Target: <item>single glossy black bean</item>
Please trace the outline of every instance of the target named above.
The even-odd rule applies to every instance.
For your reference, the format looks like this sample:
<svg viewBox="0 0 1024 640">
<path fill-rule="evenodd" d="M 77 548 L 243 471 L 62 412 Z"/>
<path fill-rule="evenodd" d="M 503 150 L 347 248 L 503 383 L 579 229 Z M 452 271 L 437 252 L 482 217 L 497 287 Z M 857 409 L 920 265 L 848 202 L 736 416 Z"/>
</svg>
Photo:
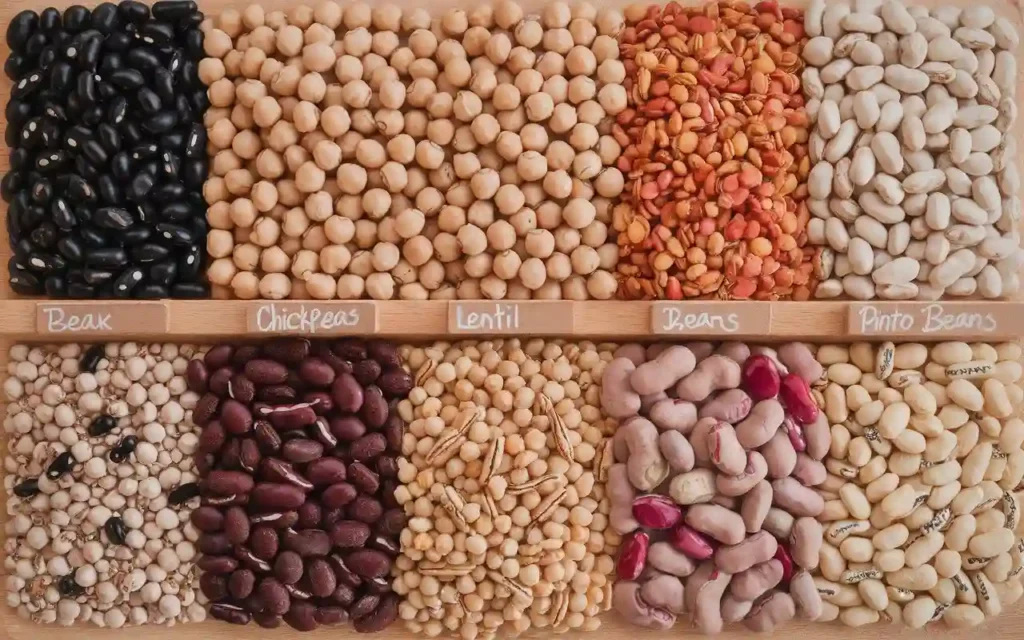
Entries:
<svg viewBox="0 0 1024 640">
<path fill-rule="evenodd" d="M 84 252 L 80 243 L 74 236 L 67 236 L 60 238 L 57 242 L 57 249 L 64 258 L 70 262 L 78 263 L 84 261 Z"/>
<path fill-rule="evenodd" d="M 108 174 L 102 174 L 97 179 L 97 188 L 102 202 L 111 205 L 118 205 L 122 203 L 122 194 L 120 188 L 112 175 Z"/>
<path fill-rule="evenodd" d="M 14 496 L 21 498 L 29 498 L 39 493 L 38 479 L 32 478 L 15 485 L 13 490 Z"/>
<path fill-rule="evenodd" d="M 134 293 L 136 298 L 147 299 L 160 299 L 169 297 L 170 293 L 167 287 L 154 283 L 145 283 L 140 286 L 135 288 Z"/>
<path fill-rule="evenodd" d="M 122 230 L 126 229 L 132 225 L 134 221 L 130 213 L 125 209 L 117 207 L 102 207 L 97 209 L 93 217 L 93 222 L 98 226 L 102 228 L 118 230 Z"/>
<path fill-rule="evenodd" d="M 198 483 L 193 482 L 180 485 L 173 490 L 168 495 L 168 503 L 173 506 L 177 506 L 183 504 L 189 500 L 200 495 L 200 488 Z"/>
<path fill-rule="evenodd" d="M 39 18 L 35 11 L 27 10 L 23 10 L 14 16 L 8 26 L 6 33 L 6 40 L 12 51 L 21 51 L 28 40 L 39 25 Z"/>
<path fill-rule="evenodd" d="M 177 275 L 177 263 L 171 259 L 153 264 L 149 267 L 148 276 L 149 281 L 166 286 L 172 284 Z"/>
<path fill-rule="evenodd" d="M 104 34 L 110 33 L 117 25 L 118 21 L 117 5 L 107 2 L 100 4 L 94 8 L 92 14 L 91 27 Z"/>
<path fill-rule="evenodd" d="M 101 50 L 103 46 L 102 38 L 94 37 L 83 41 L 76 56 L 76 63 L 79 68 L 92 71 L 95 70 L 99 63 Z"/>
<path fill-rule="evenodd" d="M 162 106 L 161 98 L 151 89 L 147 87 L 141 87 L 138 92 L 136 97 L 142 110 L 146 113 L 153 114 L 159 112 Z"/>
<path fill-rule="evenodd" d="M 57 227 L 51 222 L 44 222 L 30 233 L 30 239 L 35 246 L 44 250 L 53 248 L 57 240 Z M 42 211 L 41 207 L 37 208 Z"/>
<path fill-rule="evenodd" d="M 146 4 L 132 0 L 124 0 L 118 4 L 118 12 L 121 19 L 126 22 L 137 24 L 144 22 L 150 15 L 150 9 Z"/>
<path fill-rule="evenodd" d="M 132 48 L 127 54 L 126 60 L 127 64 L 133 68 L 141 70 L 147 70 L 157 68 L 162 65 L 158 56 L 151 48 Z"/>
<path fill-rule="evenodd" d="M 130 297 L 132 291 L 142 280 L 144 276 L 143 270 L 137 267 L 133 267 L 123 271 L 115 280 L 113 284 L 114 297 L 125 298 Z"/>
<path fill-rule="evenodd" d="M 145 243 L 137 246 L 132 249 L 131 257 L 133 261 L 141 263 L 149 263 L 164 259 L 170 254 L 170 250 L 162 245 L 150 243 Z"/>
<path fill-rule="evenodd" d="M 154 21 L 145 22 L 139 30 L 140 37 L 145 42 L 160 44 L 166 44 L 171 42 L 174 38 L 174 30 L 173 25 L 163 22 Z"/>
</svg>

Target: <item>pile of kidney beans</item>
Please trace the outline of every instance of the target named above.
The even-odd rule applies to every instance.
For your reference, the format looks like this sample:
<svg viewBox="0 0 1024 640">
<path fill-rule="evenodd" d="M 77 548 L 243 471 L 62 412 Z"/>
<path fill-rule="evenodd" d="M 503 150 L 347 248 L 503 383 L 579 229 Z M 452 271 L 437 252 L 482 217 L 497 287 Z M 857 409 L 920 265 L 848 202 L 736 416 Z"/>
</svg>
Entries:
<svg viewBox="0 0 1024 640">
<path fill-rule="evenodd" d="M 197 457 L 202 505 L 193 512 L 192 521 L 199 531 L 201 590 L 211 601 L 211 616 L 239 625 L 253 621 L 270 629 L 284 622 L 302 632 L 351 620 L 357 632 L 379 631 L 397 619 L 399 598 L 390 588 L 390 574 L 406 518 L 394 497 L 404 426 L 396 407 L 414 386 L 412 376 L 402 369 L 399 354 L 394 344 L 351 339 L 328 341 L 282 338 L 257 346 L 216 346 L 190 364 L 186 373 L 190 388 L 202 395 L 193 411 L 193 421 L 203 428 Z"/>
<path fill-rule="evenodd" d="M 14 82 L 6 112 L 11 169 L 0 182 L 0 193 L 9 204 L 7 227 L 13 254 L 8 264 L 12 289 L 21 294 L 81 298 L 127 298 L 204 297 L 210 292 L 204 280 L 206 206 L 201 192 L 207 173 L 206 136 L 201 117 L 209 105 L 205 89 L 197 74 L 203 51 L 202 14 L 193 0 L 162 0 L 150 6 L 131 0 L 118 4 L 105 2 L 90 10 L 77 4 L 64 10 L 21 11 L 10 22 L 5 36 L 11 51 L 4 70 Z"/>
</svg>

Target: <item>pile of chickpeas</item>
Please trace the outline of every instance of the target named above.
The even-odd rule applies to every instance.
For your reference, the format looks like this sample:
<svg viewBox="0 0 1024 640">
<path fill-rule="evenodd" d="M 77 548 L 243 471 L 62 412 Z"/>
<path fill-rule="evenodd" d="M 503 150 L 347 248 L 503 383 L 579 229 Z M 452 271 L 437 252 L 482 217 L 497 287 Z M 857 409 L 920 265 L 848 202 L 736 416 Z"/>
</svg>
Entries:
<svg viewBox="0 0 1024 640">
<path fill-rule="evenodd" d="M 614 165 L 622 149 L 610 134 L 614 116 L 625 108 L 624 71 L 615 37 L 624 24 L 620 12 L 584 4 L 548 3 L 539 15 L 525 15 L 520 6 L 507 0 L 466 10 L 452 9 L 435 19 L 425 10 L 327 0 L 313 7 L 298 6 L 286 13 L 251 5 L 240 12 L 229 9 L 205 24 L 205 58 L 199 74 L 208 87 L 211 106 L 205 115 L 211 164 L 204 192 L 209 208 L 209 277 L 217 296 L 245 298 L 385 299 L 610 299 L 615 293 L 616 246 L 609 233 L 611 201 L 621 193 L 625 177 Z"/>
</svg>

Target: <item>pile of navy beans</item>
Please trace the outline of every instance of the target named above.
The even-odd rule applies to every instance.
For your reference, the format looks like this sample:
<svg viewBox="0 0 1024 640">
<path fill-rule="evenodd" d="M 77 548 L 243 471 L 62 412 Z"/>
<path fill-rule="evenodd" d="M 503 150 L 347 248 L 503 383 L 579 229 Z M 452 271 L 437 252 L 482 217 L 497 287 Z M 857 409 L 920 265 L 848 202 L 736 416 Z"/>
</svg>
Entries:
<svg viewBox="0 0 1024 640">
<path fill-rule="evenodd" d="M 123 298 L 206 297 L 209 291 L 205 278 L 206 209 L 201 190 L 207 174 L 206 135 L 201 119 L 209 103 L 196 69 L 203 54 L 202 14 L 192 0 L 160 1 L 151 6 L 130 0 L 117 4 L 103 3 L 91 10 L 82 6 L 17 13 L 5 34 L 11 52 L 3 70 L 14 81 L 6 111 L 11 170 L 3 178 L 0 192 L 9 205 L 7 228 L 13 254 L 8 264 L 11 287 L 17 294 L 80 298 Z"/>
</svg>

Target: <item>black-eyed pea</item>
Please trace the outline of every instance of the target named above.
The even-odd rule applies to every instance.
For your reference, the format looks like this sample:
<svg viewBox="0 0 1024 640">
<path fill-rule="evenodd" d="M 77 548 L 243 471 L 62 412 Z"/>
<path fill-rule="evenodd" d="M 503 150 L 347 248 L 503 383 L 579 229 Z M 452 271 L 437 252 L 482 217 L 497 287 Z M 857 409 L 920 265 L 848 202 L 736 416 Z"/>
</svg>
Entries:
<svg viewBox="0 0 1024 640">
<path fill-rule="evenodd" d="M 905 566 L 905 554 L 902 549 L 893 549 L 875 552 L 872 559 L 873 564 L 880 570 L 887 573 L 902 570 Z"/>
</svg>

